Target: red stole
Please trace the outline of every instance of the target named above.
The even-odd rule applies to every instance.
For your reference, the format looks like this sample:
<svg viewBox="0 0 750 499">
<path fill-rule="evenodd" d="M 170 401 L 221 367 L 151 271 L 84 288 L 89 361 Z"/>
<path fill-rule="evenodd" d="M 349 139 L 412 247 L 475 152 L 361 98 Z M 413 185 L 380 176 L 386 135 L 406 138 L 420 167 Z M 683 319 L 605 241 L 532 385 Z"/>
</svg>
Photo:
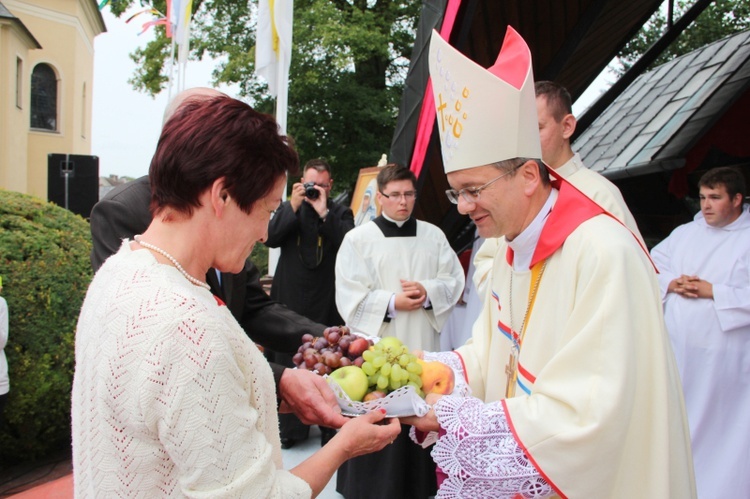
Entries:
<svg viewBox="0 0 750 499">
<path fill-rule="evenodd" d="M 530 269 L 538 262 L 550 256 L 561 247 L 569 235 L 581 224 L 597 215 L 604 214 L 610 217 L 628 229 L 621 221 L 605 210 L 601 206 L 584 194 L 552 169 L 548 167 L 547 169 L 551 177 L 551 185 L 559 191 L 558 198 L 543 228 L 530 263 Z M 644 248 L 636 236 L 629 230 L 656 270 L 648 250 Z M 506 253 L 506 261 L 512 265 L 513 259 L 513 251 L 509 246 Z"/>
</svg>

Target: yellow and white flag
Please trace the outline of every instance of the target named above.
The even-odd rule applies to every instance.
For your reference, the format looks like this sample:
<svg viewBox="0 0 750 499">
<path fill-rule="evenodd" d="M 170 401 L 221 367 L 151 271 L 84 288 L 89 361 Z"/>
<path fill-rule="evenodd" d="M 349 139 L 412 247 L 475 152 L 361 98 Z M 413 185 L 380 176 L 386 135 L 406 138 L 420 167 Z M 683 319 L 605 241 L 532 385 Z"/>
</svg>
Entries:
<svg viewBox="0 0 750 499">
<path fill-rule="evenodd" d="M 286 94 L 288 86 L 289 70 L 291 59 L 293 11 L 293 0 L 259 0 L 258 21 L 256 39 L 256 58 L 255 63 L 256 73 L 267 80 L 271 96 L 276 97 L 282 93 Z"/>
</svg>

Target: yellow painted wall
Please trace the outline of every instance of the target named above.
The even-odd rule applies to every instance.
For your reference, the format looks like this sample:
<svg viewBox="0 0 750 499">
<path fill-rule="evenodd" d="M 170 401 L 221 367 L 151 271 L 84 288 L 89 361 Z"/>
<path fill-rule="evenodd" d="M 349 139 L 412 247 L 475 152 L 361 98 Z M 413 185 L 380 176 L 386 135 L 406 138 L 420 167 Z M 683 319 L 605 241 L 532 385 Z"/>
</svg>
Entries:
<svg viewBox="0 0 750 499">
<path fill-rule="evenodd" d="M 29 73 L 29 52 L 33 45 L 26 34 L 15 24 L 7 20 L 0 20 L 0 187 L 10 190 L 26 192 L 27 178 L 26 164 L 29 126 L 30 79 L 25 76 Z M 21 97 L 19 109 L 17 104 L 16 91 L 17 58 L 22 60 Z"/>
<path fill-rule="evenodd" d="M 27 67 L 29 86 L 33 68 L 39 63 L 46 63 L 54 69 L 58 78 L 58 110 L 56 131 L 26 129 L 28 134 L 26 189 L 21 191 L 47 199 L 47 157 L 50 153 L 73 154 L 91 154 L 91 99 L 93 88 L 94 37 L 105 30 L 94 0 L 38 0 L 34 1 L 2 0 L 7 9 L 21 20 L 42 46 L 41 50 L 29 50 Z"/>
</svg>

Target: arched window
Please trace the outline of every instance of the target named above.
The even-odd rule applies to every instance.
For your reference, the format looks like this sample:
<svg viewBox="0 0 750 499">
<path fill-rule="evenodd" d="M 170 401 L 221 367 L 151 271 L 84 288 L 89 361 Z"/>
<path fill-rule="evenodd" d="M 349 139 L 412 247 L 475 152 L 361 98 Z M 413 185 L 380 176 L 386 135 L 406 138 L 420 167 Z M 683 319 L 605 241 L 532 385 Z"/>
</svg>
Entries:
<svg viewBox="0 0 750 499">
<path fill-rule="evenodd" d="M 47 64 L 41 63 L 36 65 L 32 73 L 31 84 L 31 99 L 30 124 L 31 128 L 55 131 L 57 130 L 57 78 L 55 72 L 52 67 Z"/>
</svg>

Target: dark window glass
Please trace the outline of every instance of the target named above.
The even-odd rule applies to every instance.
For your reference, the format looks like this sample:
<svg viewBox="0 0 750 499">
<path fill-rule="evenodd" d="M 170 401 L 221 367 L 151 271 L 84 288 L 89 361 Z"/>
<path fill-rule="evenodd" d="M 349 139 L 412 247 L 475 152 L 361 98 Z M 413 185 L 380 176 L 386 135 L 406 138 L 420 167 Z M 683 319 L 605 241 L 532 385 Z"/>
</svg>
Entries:
<svg viewBox="0 0 750 499">
<path fill-rule="evenodd" d="M 54 71 L 48 64 L 38 64 L 33 71 L 31 81 L 31 105 L 30 126 L 33 128 L 49 130 L 53 131 L 57 130 L 57 79 Z"/>
</svg>

